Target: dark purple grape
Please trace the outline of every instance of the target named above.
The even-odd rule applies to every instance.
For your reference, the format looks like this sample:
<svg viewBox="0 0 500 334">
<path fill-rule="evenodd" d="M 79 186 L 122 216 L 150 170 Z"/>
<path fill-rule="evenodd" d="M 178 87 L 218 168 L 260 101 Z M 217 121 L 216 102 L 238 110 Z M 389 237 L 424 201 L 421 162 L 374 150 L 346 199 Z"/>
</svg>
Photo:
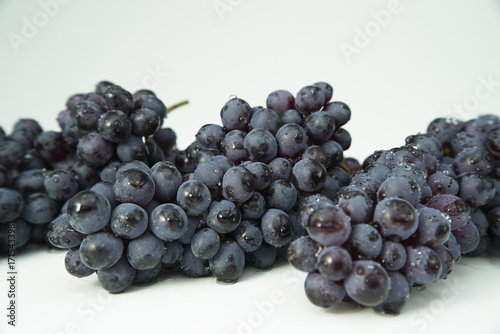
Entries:
<svg viewBox="0 0 500 334">
<path fill-rule="evenodd" d="M 180 206 L 170 203 L 158 205 L 149 216 L 149 226 L 152 233 L 160 239 L 166 241 L 170 241 L 178 239 L 188 230 L 188 218 L 184 210 Z"/>
<path fill-rule="evenodd" d="M 147 232 L 130 241 L 127 246 L 127 259 L 131 266 L 139 270 L 154 269 L 161 261 L 165 251 L 163 242 L 158 238 L 149 232 Z"/>
<path fill-rule="evenodd" d="M 152 168 L 151 178 L 152 178 L 155 184 L 155 193 L 154 197 L 158 200 L 162 202 L 168 202 L 172 200 L 176 197 L 177 191 L 182 182 L 182 176 L 178 169 L 170 162 L 163 161 L 155 164 Z"/>
<path fill-rule="evenodd" d="M 389 176 L 380 186 L 377 195 L 379 201 L 393 197 L 394 198 L 399 198 L 403 199 L 407 201 L 415 207 L 419 204 L 421 195 L 421 191 L 418 183 L 409 177 L 405 176 Z"/>
<path fill-rule="evenodd" d="M 490 154 L 497 158 L 500 157 L 500 125 L 496 125 L 489 131 L 488 131 L 485 143 L 486 148 Z"/>
<path fill-rule="evenodd" d="M 343 210 L 334 206 L 332 207 L 326 207 L 317 209 L 312 211 L 307 222 L 306 228 L 312 239 L 320 243 L 321 245 L 326 246 L 342 245 L 349 238 L 351 231 L 351 227 L 350 218 L 345 214 Z"/>
<path fill-rule="evenodd" d="M 390 277 L 383 267 L 377 262 L 370 260 L 359 260 L 353 262 L 353 266 L 351 272 L 344 281 L 345 290 L 349 297 L 359 304 L 366 306 L 375 306 L 380 304 L 386 300 L 389 294 L 390 286 Z"/>
<path fill-rule="evenodd" d="M 310 159 L 302 159 L 296 163 L 292 170 L 292 181 L 297 188 L 302 191 L 307 192 L 315 192 L 321 189 L 325 183 L 327 174 L 326 170 L 322 164 L 317 161 Z"/>
<path fill-rule="evenodd" d="M 144 233 L 148 227 L 148 215 L 142 207 L 132 203 L 123 203 L 116 206 L 111 213 L 110 222 L 110 228 L 116 236 L 126 239 L 135 239 Z"/>
<path fill-rule="evenodd" d="M 337 246 L 329 246 L 331 247 L 324 248 L 319 254 L 317 258 L 317 268 L 322 275 L 326 278 L 330 280 L 336 281 L 344 279 L 351 271 L 352 267 L 352 263 L 351 254 L 345 249 L 341 247 Z"/>
<path fill-rule="evenodd" d="M 23 212 L 24 207 L 25 203 L 23 198 L 20 193 L 15 190 L 7 188 L 0 188 L 0 223 L 4 223 L 12 221 L 18 218 Z"/>
<path fill-rule="evenodd" d="M 458 176 L 458 181 L 460 188 L 458 196 L 465 200 L 471 207 L 480 207 L 485 205 L 489 203 L 493 198 L 496 192 L 495 185 L 490 177 L 484 175 L 473 173 L 465 173 Z"/>
<path fill-rule="evenodd" d="M 455 177 L 454 177 L 445 171 L 441 171 L 433 174 L 428 177 L 427 182 L 431 189 L 433 195 L 442 194 L 446 194 L 457 195 L 459 188 L 459 184 Z"/>
<path fill-rule="evenodd" d="M 442 264 L 439 256 L 431 248 L 420 245 L 406 246 L 407 260 L 402 269 L 402 272 L 410 283 L 411 284 L 429 284 L 435 282 L 440 278 L 442 271 Z"/>
<path fill-rule="evenodd" d="M 111 208 L 108 200 L 100 193 L 89 190 L 85 190 L 78 193 L 70 199 L 68 204 L 67 213 L 70 225 L 77 231 L 84 234 L 90 234 L 98 231 L 104 228 L 108 224 L 111 214 Z"/>
<path fill-rule="evenodd" d="M 306 116 L 316 111 L 318 111 L 324 106 L 325 102 L 325 97 L 324 93 L 322 89 L 316 86 L 304 86 L 297 94 L 295 100 L 295 109 L 299 111 L 302 114 Z"/>
<path fill-rule="evenodd" d="M 220 115 L 222 123 L 224 127 L 227 131 L 236 130 L 242 130 L 246 131 L 249 127 L 249 123 L 253 113 L 252 109 L 247 102 L 241 99 L 237 98 L 232 98 L 225 104 L 221 110 Z"/>
<path fill-rule="evenodd" d="M 492 172 L 495 166 L 494 160 L 490 154 L 486 150 L 477 147 L 467 148 L 461 151 L 456 157 L 453 165 L 458 175 L 467 172 L 471 172 L 480 174 L 487 175 Z"/>
<path fill-rule="evenodd" d="M 74 248 L 67 251 L 65 258 L 65 267 L 68 273 L 76 277 L 81 278 L 89 276 L 93 274 L 96 271 L 85 266 L 82 262 L 80 258 L 79 250 L 78 248 Z"/>
<path fill-rule="evenodd" d="M 234 283 L 240 277 L 245 265 L 245 255 L 238 243 L 231 239 L 228 238 L 221 241 L 219 250 L 209 261 L 210 270 L 217 280 L 226 283 Z"/>
<path fill-rule="evenodd" d="M 311 302 L 312 303 L 317 306 L 326 308 L 340 303 L 343 299 L 346 293 L 346 291 L 341 283 L 330 280 L 326 278 L 318 272 L 311 272 L 306 276 L 305 283 L 305 291 L 306 295 Z"/>
<path fill-rule="evenodd" d="M 116 199 L 121 202 L 128 202 L 137 204 L 141 206 L 147 205 L 153 198 L 155 194 L 155 184 L 151 176 L 146 172 L 137 168 L 131 168 L 121 172 L 118 171 L 114 187 L 114 191 Z"/>
<path fill-rule="evenodd" d="M 67 154 L 67 149 L 65 144 L 61 133 L 52 131 L 44 131 L 37 137 L 34 143 L 34 148 L 39 156 L 46 160 L 51 161 L 58 161 L 63 159 Z"/>
<path fill-rule="evenodd" d="M 132 124 L 130 120 L 126 114 L 121 111 L 117 110 L 110 110 L 99 117 L 97 128 L 102 137 L 107 140 L 111 142 L 118 143 L 124 140 L 131 134 L 132 128 Z"/>
<path fill-rule="evenodd" d="M 260 128 L 269 131 L 273 135 L 275 135 L 281 125 L 281 121 L 279 116 L 274 110 L 266 108 L 261 108 L 254 112 L 252 117 L 250 121 L 250 129 L 256 129 Z"/>
<path fill-rule="evenodd" d="M 313 143 L 318 145 L 323 143 L 330 139 L 333 134 L 335 130 L 335 124 L 333 118 L 325 111 L 317 111 L 319 112 L 314 112 L 307 117 L 305 121 L 303 126 L 305 130 L 309 140 Z"/>
<path fill-rule="evenodd" d="M 319 87 L 323 92 L 325 97 L 325 101 L 324 104 L 327 104 L 331 99 L 333 95 L 333 87 L 329 84 L 325 82 L 317 82 L 313 85 Z"/>
<path fill-rule="evenodd" d="M 291 162 L 287 159 L 278 157 L 269 162 L 268 165 L 272 173 L 272 181 L 281 180 L 288 180 L 291 173 L 293 167 Z"/>
<path fill-rule="evenodd" d="M 80 256 L 83 264 L 89 268 L 96 270 L 107 268 L 116 263 L 120 258 L 123 252 L 124 245 L 121 239 L 109 233 L 103 232 L 99 232 L 86 236 L 82 242 L 79 249 Z"/>
<path fill-rule="evenodd" d="M 358 224 L 353 226 L 352 225 L 352 230 L 348 239 L 345 246 L 351 255 L 353 259 L 374 259 L 378 257 L 382 249 L 383 243 L 382 237 L 380 233 L 373 226 L 366 224 Z"/>
<path fill-rule="evenodd" d="M 119 159 L 123 162 L 128 162 L 133 160 L 146 161 L 148 156 L 148 151 L 147 147 L 140 137 L 134 135 L 130 135 L 130 136 L 121 142 L 117 144 L 116 149 L 116 154 Z"/>
<path fill-rule="evenodd" d="M 379 202 L 374 209 L 373 220 L 380 228 L 381 234 L 385 237 L 395 237 L 399 240 L 404 240 L 409 238 L 418 228 L 418 218 L 417 213 L 413 205 L 404 199 L 398 198 L 389 198 Z"/>
<path fill-rule="evenodd" d="M 275 136 L 278 147 L 278 156 L 286 158 L 294 159 L 302 154 L 306 149 L 308 147 L 307 142 L 307 135 L 305 131 L 302 126 L 294 123 L 288 123 L 281 126 Z"/>
<path fill-rule="evenodd" d="M 382 313 L 392 315 L 396 315 L 400 314 L 402 308 L 405 306 L 409 299 L 411 290 L 410 286 L 406 278 L 399 272 L 388 272 L 390 280 L 390 284 L 389 293 L 386 299 L 381 303 L 373 307 L 375 310 Z"/>
<path fill-rule="evenodd" d="M 259 128 L 250 131 L 245 137 L 243 144 L 245 149 L 247 153 L 248 158 L 252 161 L 258 161 L 262 162 L 267 163 L 276 157 L 277 152 L 278 148 L 275 137 L 268 131 L 264 129 Z"/>
<path fill-rule="evenodd" d="M 60 206 L 57 201 L 51 198 L 45 193 L 33 193 L 24 198 L 24 209 L 22 215 L 23 219 L 27 222 L 34 224 L 44 224 L 48 223 L 54 219 L 59 212 Z"/>
<path fill-rule="evenodd" d="M 407 136 L 405 140 L 406 144 L 414 145 L 417 148 L 425 152 L 428 152 L 433 155 L 438 159 L 442 158 L 444 154 L 443 146 L 435 137 L 425 134 L 418 134 L 414 135 Z"/>
<path fill-rule="evenodd" d="M 245 168 L 254 176 L 255 181 L 254 186 L 255 184 L 255 190 L 264 190 L 270 185 L 271 181 L 272 173 L 270 168 L 265 163 L 259 162 L 253 162 L 248 164 Z"/>
<path fill-rule="evenodd" d="M 233 202 L 226 200 L 216 201 L 215 199 L 210 205 L 206 219 L 205 219 L 207 226 L 219 233 L 225 234 L 234 231 L 239 225 L 241 221 L 241 213 L 239 209 Z"/>
<path fill-rule="evenodd" d="M 432 208 L 437 209 L 442 212 L 448 214 L 451 218 L 451 229 L 454 230 L 465 225 L 468 221 L 470 216 L 470 208 L 468 204 L 461 198 L 454 195 L 444 194 L 439 194 L 430 198 L 425 204 L 428 207 Z"/>
<path fill-rule="evenodd" d="M 458 228 L 452 232 L 460 246 L 462 254 L 466 254 L 470 252 L 475 250 L 479 244 L 480 239 L 480 235 L 476 225 L 471 222 L 469 222 L 463 226 Z"/>
<path fill-rule="evenodd" d="M 222 142 L 222 151 L 227 158 L 236 164 L 238 164 L 248 158 L 247 152 L 244 146 L 244 142 L 246 135 L 245 131 L 237 130 L 232 130 L 227 133 Z"/>
<path fill-rule="evenodd" d="M 347 104 L 343 103 L 344 102 L 334 101 L 336 102 L 331 102 L 325 105 L 324 111 L 326 111 L 333 119 L 335 123 L 336 127 L 340 127 L 344 125 L 350 120 L 351 116 L 351 111 Z"/>
<path fill-rule="evenodd" d="M 261 218 L 261 228 L 264 241 L 271 245 L 275 247 L 281 247 L 286 245 L 290 242 L 293 235 L 293 227 L 292 222 L 288 215 L 281 210 L 275 209 L 268 209 Z"/>
<path fill-rule="evenodd" d="M 264 197 L 268 208 L 274 208 L 279 209 L 286 212 L 292 209 L 295 205 L 298 197 L 298 193 L 296 189 L 292 183 L 282 180 L 276 180 L 271 183 L 264 191 Z"/>
<path fill-rule="evenodd" d="M 407 255 L 405 248 L 401 243 L 385 240 L 383 243 L 382 249 L 377 259 L 378 262 L 388 271 L 399 271 L 403 266 L 406 262 Z"/>
<path fill-rule="evenodd" d="M 266 106 L 271 109 L 275 111 L 279 115 L 281 115 L 290 109 L 293 109 L 295 105 L 295 99 L 293 95 L 289 92 L 285 90 L 276 90 L 268 95 L 266 102 Z"/>
<path fill-rule="evenodd" d="M 224 175 L 222 182 L 222 193 L 225 199 L 235 202 L 243 203 L 249 199 L 252 195 L 255 188 L 255 180 L 252 174 L 246 168 L 240 167 L 233 167 L 227 171 Z"/>
<path fill-rule="evenodd" d="M 218 251 L 220 247 L 220 238 L 217 232 L 210 228 L 203 228 L 196 233 L 193 237 L 191 243 L 191 250 L 195 256 L 201 259 L 207 260 L 213 257 Z"/>
<path fill-rule="evenodd" d="M 289 262 L 297 269 L 306 272 L 312 272 L 317 270 L 317 259 L 319 254 L 323 248 L 319 243 L 314 240 L 309 236 L 305 236 L 291 242 L 287 252 Z"/>
<path fill-rule="evenodd" d="M 368 223 L 372 218 L 373 208 L 374 210 L 373 201 L 364 191 L 357 187 L 351 186 L 342 188 L 342 189 L 338 195 L 337 205 L 351 218 L 351 224 L 357 224 Z"/>
<path fill-rule="evenodd" d="M 161 126 L 162 120 L 160 116 L 151 109 L 142 108 L 136 110 L 130 114 L 129 118 L 132 126 L 132 133 L 137 136 L 152 136 Z"/>
<path fill-rule="evenodd" d="M 450 216 L 436 209 L 428 207 L 423 207 L 418 209 L 418 228 L 414 238 L 420 244 L 430 247 L 435 247 L 444 244 L 449 238 L 451 231 L 451 220 Z"/>
<path fill-rule="evenodd" d="M 100 285 L 106 290 L 111 293 L 121 293 L 133 283 L 136 275 L 136 269 L 131 266 L 124 256 L 113 265 L 109 267 L 101 269 L 96 272 Z"/>
<path fill-rule="evenodd" d="M 98 133 L 91 132 L 81 137 L 78 143 L 76 152 L 77 156 L 81 161 L 90 166 L 103 166 L 113 157 L 115 150 L 114 144 L 106 140 Z"/>
<path fill-rule="evenodd" d="M 266 210 L 266 202 L 263 196 L 258 192 L 253 192 L 250 198 L 246 201 L 241 204 L 240 208 L 241 214 L 243 219 L 259 219 Z"/>
<path fill-rule="evenodd" d="M 237 242 L 244 252 L 252 252 L 258 249 L 262 243 L 263 239 L 262 232 L 257 223 L 253 221 L 249 220 L 243 220 L 237 228 L 234 233 L 234 238 Z"/>
<path fill-rule="evenodd" d="M 352 139 L 351 135 L 348 131 L 343 128 L 337 128 L 333 134 L 330 139 L 334 141 L 339 143 L 344 151 L 349 149 L 351 147 Z"/>
<path fill-rule="evenodd" d="M 226 135 L 226 131 L 219 125 L 213 124 L 207 124 L 200 128 L 196 136 L 196 140 L 204 146 L 208 148 L 218 149 L 216 150 L 222 151 L 222 143 Z"/>
<path fill-rule="evenodd" d="M 117 85 L 109 85 L 102 94 L 104 103 L 103 106 L 105 110 L 119 110 L 123 112 L 128 115 L 133 111 L 134 105 L 132 94 L 121 87 Z"/>
<path fill-rule="evenodd" d="M 429 124 L 427 130 L 427 134 L 434 137 L 442 144 L 449 143 L 454 136 L 463 129 L 463 123 L 457 119 L 453 118 L 436 118 Z"/>
<path fill-rule="evenodd" d="M 283 125 L 290 123 L 294 123 L 298 125 L 302 126 L 304 121 L 304 116 L 296 110 L 295 109 L 291 109 L 286 111 L 280 116 L 280 123 Z"/>
</svg>

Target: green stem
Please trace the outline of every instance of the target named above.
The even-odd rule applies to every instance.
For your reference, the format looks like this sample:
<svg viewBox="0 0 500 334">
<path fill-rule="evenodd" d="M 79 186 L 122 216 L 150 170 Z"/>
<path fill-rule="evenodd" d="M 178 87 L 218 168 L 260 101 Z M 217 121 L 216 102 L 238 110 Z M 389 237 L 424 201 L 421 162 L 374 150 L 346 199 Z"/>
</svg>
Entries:
<svg viewBox="0 0 500 334">
<path fill-rule="evenodd" d="M 169 113 L 173 110 L 184 105 L 188 104 L 189 102 L 188 100 L 184 100 L 184 101 L 179 102 L 173 105 L 168 108 L 167 109 L 166 113 L 168 114 Z"/>
</svg>

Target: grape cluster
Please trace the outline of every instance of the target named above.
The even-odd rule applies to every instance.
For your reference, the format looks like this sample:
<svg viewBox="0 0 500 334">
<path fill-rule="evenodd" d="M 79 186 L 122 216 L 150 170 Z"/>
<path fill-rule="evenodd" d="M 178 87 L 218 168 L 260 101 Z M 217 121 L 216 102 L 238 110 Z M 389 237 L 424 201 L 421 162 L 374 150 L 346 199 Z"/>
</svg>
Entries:
<svg viewBox="0 0 500 334">
<path fill-rule="evenodd" d="M 288 250 L 289 261 L 296 268 L 306 272 L 305 293 L 312 303 L 321 307 L 329 307 L 344 301 L 352 301 L 386 314 L 399 314 L 409 298 L 412 287 L 430 284 L 447 278 L 462 255 L 479 256 L 499 252 L 500 226 L 500 173 L 498 161 L 500 154 L 500 119 L 492 115 L 486 115 L 464 122 L 454 119 L 438 118 L 430 123 L 426 133 L 408 136 L 404 146 L 374 152 L 361 165 L 354 159 L 344 159 L 344 166 L 351 175 L 334 200 L 317 193 L 304 197 L 299 204 L 298 219 L 309 235 L 293 241 Z"/>
<path fill-rule="evenodd" d="M 15 124 L 12 132 L 8 135 L 2 130 L 0 136 L 0 253 L 19 248 L 29 243 L 46 242 L 46 229 L 49 223 L 57 217 L 61 211 L 65 212 L 68 202 L 77 192 L 88 188 L 101 181 L 114 182 L 115 174 L 121 163 L 136 160 L 151 164 L 160 161 L 173 160 L 177 152 L 175 132 L 168 128 L 161 128 L 167 113 L 167 107 L 150 90 L 140 90 L 132 94 L 119 86 L 105 81 L 98 83 L 94 92 L 73 95 L 66 101 L 66 109 L 59 113 L 57 120 L 61 131 L 44 131 L 36 121 L 29 119 L 21 119 Z M 15 231 L 15 245 L 8 245 L 8 238 Z"/>
<path fill-rule="evenodd" d="M 333 92 L 331 85 L 321 82 L 302 88 L 295 96 L 284 90 L 275 91 L 268 96 L 265 107 L 252 107 L 240 98 L 232 98 L 223 106 L 220 114 L 222 125 L 208 124 L 200 128 L 193 143 L 185 149 L 172 154 L 174 161 L 135 159 L 120 165 L 112 180 L 104 179 L 89 189 L 78 193 L 69 200 L 66 212 L 51 223 L 48 234 L 49 240 L 57 247 L 69 249 L 66 259 L 66 268 L 73 276 L 84 277 L 96 272 L 102 286 L 112 292 L 121 292 L 132 284 L 145 284 L 153 282 L 163 269 L 171 270 L 178 268 L 193 278 L 211 274 L 219 281 L 228 283 L 236 282 L 247 264 L 263 270 L 271 268 L 278 256 L 285 254 L 289 243 L 307 232 L 298 221 L 297 204 L 299 199 L 312 193 L 319 192 L 328 198 L 335 198 L 341 182 L 348 175 L 340 167 L 344 151 L 350 147 L 350 134 L 342 127 L 350 118 L 350 108 L 342 102 L 330 102 Z M 95 160 L 94 153 L 90 153 L 88 160 Z"/>
</svg>

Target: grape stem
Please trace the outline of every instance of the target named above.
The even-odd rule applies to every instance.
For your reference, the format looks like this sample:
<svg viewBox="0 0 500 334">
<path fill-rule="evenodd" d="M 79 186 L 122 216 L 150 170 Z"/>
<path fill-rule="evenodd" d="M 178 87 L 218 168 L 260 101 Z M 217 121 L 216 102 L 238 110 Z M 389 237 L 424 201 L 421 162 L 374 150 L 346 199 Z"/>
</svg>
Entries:
<svg viewBox="0 0 500 334">
<path fill-rule="evenodd" d="M 167 114 L 171 112 L 173 110 L 184 105 L 188 104 L 189 102 L 188 100 L 184 100 L 184 101 L 179 102 L 169 107 L 168 107 L 166 112 Z"/>
</svg>

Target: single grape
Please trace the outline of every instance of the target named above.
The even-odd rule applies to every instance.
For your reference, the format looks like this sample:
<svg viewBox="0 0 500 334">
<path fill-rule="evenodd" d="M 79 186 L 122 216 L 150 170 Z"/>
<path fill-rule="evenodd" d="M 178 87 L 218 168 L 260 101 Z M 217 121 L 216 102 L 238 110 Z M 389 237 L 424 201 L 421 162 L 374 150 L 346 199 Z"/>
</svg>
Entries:
<svg viewBox="0 0 500 334">
<path fill-rule="evenodd" d="M 353 262 L 352 271 L 346 278 L 344 281 L 345 290 L 349 297 L 359 304 L 366 306 L 375 306 L 380 304 L 388 298 L 390 287 L 390 277 L 383 267 L 377 262 L 370 260 L 358 260 Z"/>
</svg>

